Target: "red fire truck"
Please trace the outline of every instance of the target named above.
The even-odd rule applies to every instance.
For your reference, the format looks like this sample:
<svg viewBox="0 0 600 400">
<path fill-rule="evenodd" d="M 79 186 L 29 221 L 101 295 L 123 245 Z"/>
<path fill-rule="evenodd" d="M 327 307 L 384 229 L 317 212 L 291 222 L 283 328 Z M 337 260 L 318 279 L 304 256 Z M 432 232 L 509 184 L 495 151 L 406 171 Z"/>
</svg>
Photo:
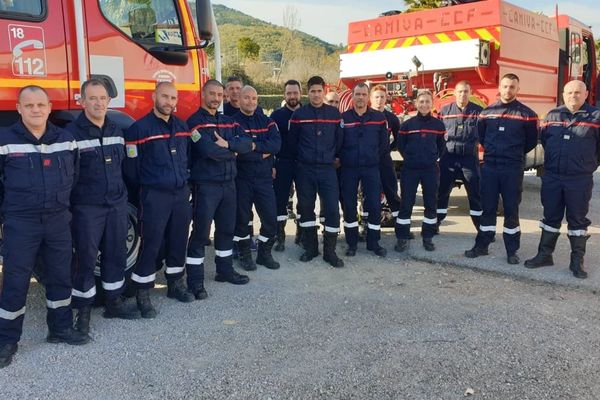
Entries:
<svg viewBox="0 0 600 400">
<path fill-rule="evenodd" d="M 32 84 L 39 85 L 48 91 L 53 107 L 51 120 L 60 125 L 72 120 L 82 111 L 78 103 L 81 83 L 92 76 L 104 81 L 112 98 L 110 116 L 123 127 L 129 126 L 133 121 L 149 112 L 153 106 L 151 96 L 157 81 L 174 81 L 179 91 L 177 115 L 185 119 L 200 107 L 200 87 L 208 78 L 207 58 L 203 50 L 212 36 L 212 6 L 209 0 L 11 0 L 0 0 L 0 122 L 0 126 L 7 126 L 18 119 L 15 107 L 17 93 L 21 87 Z M 132 265 L 137 254 L 138 240 L 134 210 L 131 211 L 128 264 Z"/>
<path fill-rule="evenodd" d="M 391 12 L 379 18 L 349 23 L 348 52 L 341 55 L 340 76 L 344 85 L 351 89 L 357 82 L 367 81 L 385 85 L 391 98 L 393 111 L 401 115 L 412 111 L 412 102 L 419 88 L 428 88 L 435 93 L 434 104 L 437 110 L 452 99 L 452 87 L 462 79 L 472 83 L 474 101 L 486 106 L 497 100 L 499 78 L 506 73 L 516 73 L 521 79 L 519 98 L 543 117 L 547 111 L 561 103 L 563 85 L 571 79 L 581 79 L 587 84 L 590 104 L 596 104 L 598 81 L 594 39 L 590 27 L 566 15 L 544 16 L 500 0 L 454 1 L 449 3 L 466 3 L 410 13 Z M 528 155 L 526 168 L 542 165 L 542 150 L 539 146 Z M 342 100 L 348 104 L 349 93 L 342 94 Z"/>
</svg>

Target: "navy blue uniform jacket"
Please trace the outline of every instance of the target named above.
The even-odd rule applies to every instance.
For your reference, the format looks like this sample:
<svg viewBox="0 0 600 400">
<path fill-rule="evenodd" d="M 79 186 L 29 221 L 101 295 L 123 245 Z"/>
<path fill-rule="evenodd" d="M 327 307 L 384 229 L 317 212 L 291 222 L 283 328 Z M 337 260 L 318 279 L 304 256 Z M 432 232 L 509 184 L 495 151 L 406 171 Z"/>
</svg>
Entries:
<svg viewBox="0 0 600 400">
<path fill-rule="evenodd" d="M 454 154 L 460 156 L 478 156 L 478 145 L 479 141 L 477 124 L 479 115 L 484 108 L 474 103 L 470 102 L 462 109 L 454 102 L 443 107 L 440 111 L 438 116 L 443 122 L 445 126 L 447 134 L 446 149 L 449 154 Z"/>
<path fill-rule="evenodd" d="M 127 200 L 127 192 L 123 176 L 123 164 L 125 157 L 125 145 L 123 132 L 114 122 L 107 118 L 102 128 L 92 123 L 82 112 L 76 120 L 67 125 L 66 129 L 73 135 L 77 143 L 80 159 L 79 178 L 73 189 L 71 200 L 71 204 L 94 205 L 112 205 L 121 204 Z"/>
<path fill-rule="evenodd" d="M 127 157 L 125 165 L 125 176 L 128 184 L 133 187 L 148 186 L 164 190 L 172 190 L 182 188 L 186 185 L 189 177 L 188 166 L 188 156 L 190 140 L 190 132 L 185 122 L 172 114 L 167 122 L 158 117 L 152 111 L 133 124 L 125 133 Z"/>
<path fill-rule="evenodd" d="M 353 108 L 342 114 L 343 126 L 343 143 L 339 154 L 342 166 L 347 167 L 379 167 L 380 159 L 387 153 L 389 153 L 389 137 L 385 115 L 381 112 L 369 109 L 360 117 Z"/>
<path fill-rule="evenodd" d="M 236 153 L 243 154 L 252 151 L 252 143 L 251 136 L 242 129 L 239 124 L 229 117 L 219 113 L 214 115 L 201 108 L 188 119 L 188 123 L 192 129 L 191 166 L 191 181 L 195 183 L 207 182 L 212 183 L 222 183 L 232 181 L 237 176 Z M 229 143 L 229 148 L 222 148 L 215 143 L 217 139 L 215 133 L 221 137 Z"/>
<path fill-rule="evenodd" d="M 270 118 L 262 114 L 254 113 L 251 117 L 239 112 L 233 116 L 234 120 L 239 123 L 244 132 L 252 137 L 255 147 L 253 151 L 238 155 L 238 176 L 243 177 L 272 178 L 272 170 L 274 166 L 274 155 L 281 149 L 281 138 L 276 123 Z M 269 154 L 268 158 L 263 158 L 263 154 Z"/>
<path fill-rule="evenodd" d="M 594 173 L 600 163 L 600 110 L 586 103 L 577 112 L 571 113 L 564 105 L 550 111 L 541 125 L 541 139 L 545 150 L 544 165 L 546 171 L 562 175 L 578 175 Z"/>
<path fill-rule="evenodd" d="M 517 100 L 506 104 L 499 101 L 481 111 L 478 122 L 478 129 L 479 139 L 484 148 L 484 163 L 498 164 L 523 168 L 525 159 L 525 154 L 533 149 L 537 144 L 538 133 L 537 126 L 538 118 L 535 112 Z"/>
<path fill-rule="evenodd" d="M 71 133 L 50 123 L 47 124 L 46 133 L 38 140 L 20 121 L 11 126 L 0 130 L 0 197 L 2 201 L 2 214 L 23 215 L 36 215 L 64 211 L 69 208 L 71 190 L 77 178 L 78 156 L 76 141 Z"/>
<path fill-rule="evenodd" d="M 443 123 L 438 119 L 429 114 L 425 116 L 418 114 L 405 122 L 401 125 L 398 143 L 399 150 L 403 157 L 403 165 L 408 168 L 417 169 L 421 169 L 432 168 L 437 164 L 437 160 L 445 153 L 445 128 Z"/>
<path fill-rule="evenodd" d="M 299 162 L 306 164 L 317 165 L 331 165 L 339 155 L 342 143 L 341 115 L 337 108 L 324 104 L 319 107 L 315 107 L 309 104 L 300 108 L 293 113 L 289 123 L 289 135 L 290 147 L 295 153 L 295 159 Z"/>
</svg>

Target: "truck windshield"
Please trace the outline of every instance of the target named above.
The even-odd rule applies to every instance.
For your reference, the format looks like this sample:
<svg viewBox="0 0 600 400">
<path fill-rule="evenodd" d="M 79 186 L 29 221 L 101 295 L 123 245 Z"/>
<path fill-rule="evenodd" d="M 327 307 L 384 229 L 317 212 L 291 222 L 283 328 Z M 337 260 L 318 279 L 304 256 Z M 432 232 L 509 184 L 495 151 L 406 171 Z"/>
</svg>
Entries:
<svg viewBox="0 0 600 400">
<path fill-rule="evenodd" d="M 43 4 L 44 0 L 30 0 L 26 1 L 22 0 L 0 0 L 0 13 L 7 14 L 11 17 L 17 19 L 20 17 L 33 18 L 41 17 L 43 12 Z"/>
<path fill-rule="evenodd" d="M 99 0 L 101 10 L 108 20 L 125 34 L 141 44 L 151 45 L 158 44 L 168 44 L 183 45 L 180 21 L 174 0 Z"/>
</svg>

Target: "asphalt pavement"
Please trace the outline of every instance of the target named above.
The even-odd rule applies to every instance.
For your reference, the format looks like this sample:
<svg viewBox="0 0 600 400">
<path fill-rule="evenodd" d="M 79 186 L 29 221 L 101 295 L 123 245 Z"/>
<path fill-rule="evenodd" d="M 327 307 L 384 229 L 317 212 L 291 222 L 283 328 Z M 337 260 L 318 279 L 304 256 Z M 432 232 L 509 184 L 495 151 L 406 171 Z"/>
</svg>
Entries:
<svg viewBox="0 0 600 400">
<path fill-rule="evenodd" d="M 568 273 L 568 243 L 565 235 L 560 237 L 555 266 L 532 272 L 520 266 L 506 266 L 501 238 L 492 246 L 492 255 L 474 261 L 465 259 L 461 253 L 472 245 L 474 233 L 466 212 L 464 190 L 453 194 L 448 221 L 442 227 L 442 234 L 436 238 L 437 252 L 424 254 L 417 238 L 406 255 L 393 252 L 394 237 L 390 231 L 384 233 L 383 243 L 390 251 L 385 260 L 367 253 L 363 246 L 343 269 L 333 269 L 319 258 L 308 264 L 297 261 L 302 251 L 288 238 L 286 252 L 274 255 L 283 264 L 281 269 L 273 272 L 262 267 L 250 274 L 251 282 L 243 287 L 214 282 L 214 263 L 206 263 L 208 299 L 184 305 L 167 298 L 162 275 L 152 297 L 159 312 L 158 319 L 129 321 L 103 320 L 99 309 L 93 312 L 91 345 L 77 347 L 45 343 L 45 307 L 43 288 L 33 281 L 29 292 L 24 333 L 19 350 L 12 365 L 0 371 L 0 399 L 412 399 L 597 399 L 600 392 L 600 300 L 595 292 L 600 278 L 597 234 L 590 239 L 586 265 L 591 277 L 584 281 L 577 280 Z M 527 176 L 522 211 L 523 244 L 521 258 L 534 255 L 539 234 L 539 181 Z M 591 212 L 593 234 L 598 232 L 599 214 L 597 186 Z M 213 259 L 212 247 L 206 260 Z M 426 257 L 430 262 L 415 260 Z"/>
</svg>

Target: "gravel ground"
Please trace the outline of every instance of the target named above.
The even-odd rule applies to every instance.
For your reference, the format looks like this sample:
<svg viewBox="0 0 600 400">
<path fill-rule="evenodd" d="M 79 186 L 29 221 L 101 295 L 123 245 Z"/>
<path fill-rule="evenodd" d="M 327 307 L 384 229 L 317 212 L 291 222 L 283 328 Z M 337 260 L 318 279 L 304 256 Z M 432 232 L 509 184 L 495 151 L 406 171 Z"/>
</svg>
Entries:
<svg viewBox="0 0 600 400">
<path fill-rule="evenodd" d="M 341 270 L 331 269 L 320 259 L 306 265 L 296 261 L 300 251 L 290 244 L 286 253 L 276 255 L 283 265 L 280 271 L 259 270 L 251 274 L 251 283 L 242 288 L 207 280 L 208 300 L 183 305 L 166 298 L 164 285 L 159 285 L 153 297 L 160 313 L 156 320 L 121 321 L 101 319 L 100 310 L 94 312 L 92 344 L 80 347 L 45 344 L 45 312 L 41 286 L 32 284 L 22 346 L 10 367 L 0 371 L 0 399 L 122 399 L 459 399 L 472 390 L 471 398 L 504 399 L 595 399 L 600 389 L 597 369 L 600 347 L 599 298 L 589 290 L 558 287 L 511 278 L 502 275 L 414 261 L 392 254 L 383 261 L 362 251 Z"/>
</svg>

